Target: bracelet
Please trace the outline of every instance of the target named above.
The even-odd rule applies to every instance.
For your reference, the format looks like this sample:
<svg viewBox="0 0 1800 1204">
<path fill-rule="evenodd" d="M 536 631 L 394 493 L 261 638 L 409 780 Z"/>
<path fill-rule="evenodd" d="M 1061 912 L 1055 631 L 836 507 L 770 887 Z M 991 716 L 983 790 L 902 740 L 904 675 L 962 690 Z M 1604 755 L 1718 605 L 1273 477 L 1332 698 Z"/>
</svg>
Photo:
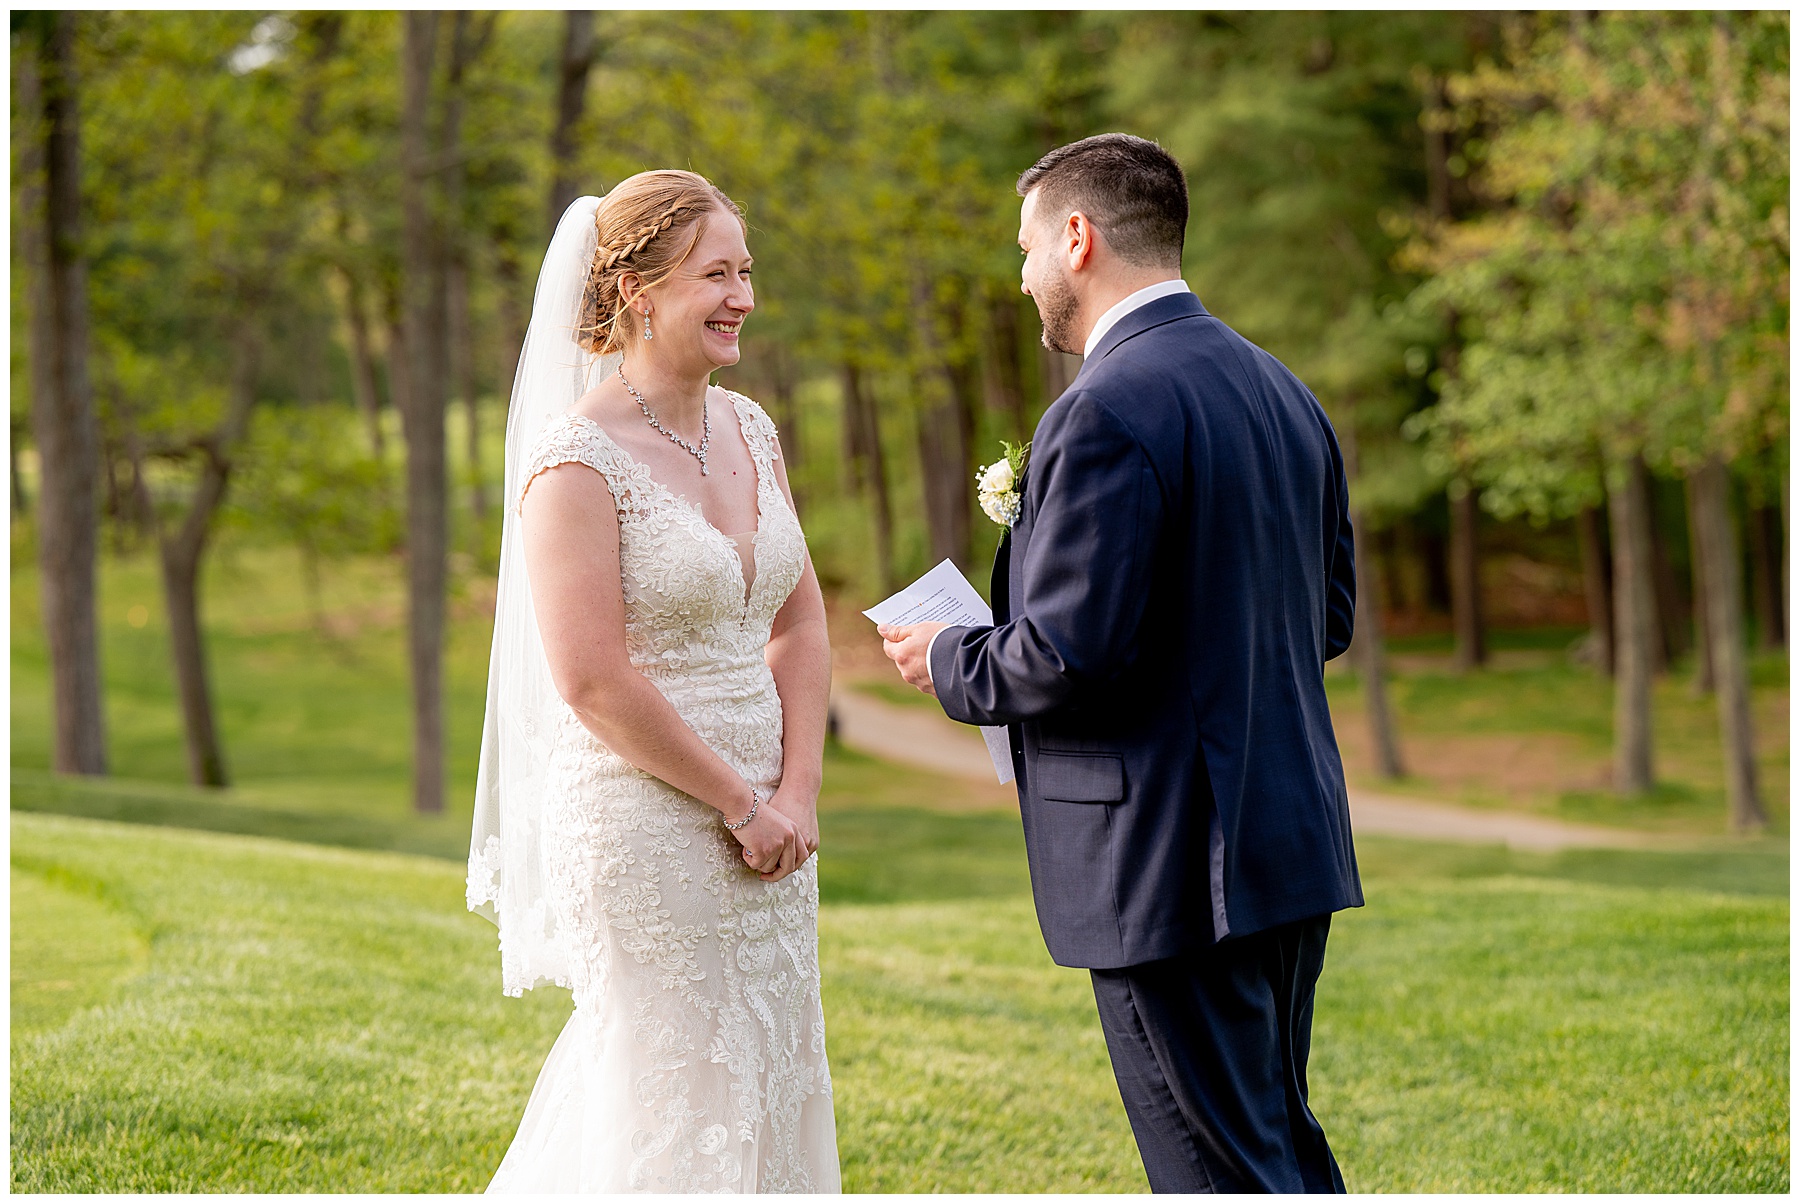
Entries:
<svg viewBox="0 0 1800 1204">
<path fill-rule="evenodd" d="M 748 825 L 755 818 L 762 796 L 761 792 L 753 784 L 752 789 L 753 804 L 748 813 L 742 818 L 736 822 L 724 821 L 723 826 L 729 831 L 736 831 Z"/>
</svg>

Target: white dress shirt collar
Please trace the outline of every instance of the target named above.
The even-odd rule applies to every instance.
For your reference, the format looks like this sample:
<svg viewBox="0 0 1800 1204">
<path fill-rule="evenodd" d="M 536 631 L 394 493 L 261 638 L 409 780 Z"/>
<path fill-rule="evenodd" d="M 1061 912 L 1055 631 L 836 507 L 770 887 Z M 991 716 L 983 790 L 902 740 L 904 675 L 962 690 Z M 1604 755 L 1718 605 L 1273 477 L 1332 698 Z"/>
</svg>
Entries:
<svg viewBox="0 0 1800 1204">
<path fill-rule="evenodd" d="M 1176 279 L 1156 283 L 1136 291 L 1115 304 L 1101 316 L 1092 329 L 1086 341 L 1083 352 L 1084 357 L 1091 355 L 1102 339 L 1115 324 L 1129 313 L 1151 302 L 1164 297 L 1192 291 L 1184 280 Z"/>
</svg>

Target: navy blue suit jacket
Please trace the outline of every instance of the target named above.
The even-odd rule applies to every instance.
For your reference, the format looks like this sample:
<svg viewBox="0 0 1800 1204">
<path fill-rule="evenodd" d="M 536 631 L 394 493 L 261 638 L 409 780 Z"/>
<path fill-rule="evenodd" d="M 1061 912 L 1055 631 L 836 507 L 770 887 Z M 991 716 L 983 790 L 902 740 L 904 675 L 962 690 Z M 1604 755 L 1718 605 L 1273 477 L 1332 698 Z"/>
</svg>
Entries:
<svg viewBox="0 0 1800 1204">
<path fill-rule="evenodd" d="M 1180 293 L 1128 312 L 1100 341 L 1067 391 L 1048 408 L 1033 437 L 1019 520 L 1000 547 L 993 576 L 994 627 L 946 629 L 931 648 L 932 681 L 947 715 L 964 723 L 1009 726 L 1037 912 L 1051 956 L 1062 965 L 1112 969 L 1173 956 L 1195 946 L 1362 904 L 1342 769 L 1322 682 L 1323 663 L 1348 647 L 1355 608 L 1352 541 L 1341 452 L 1322 408 L 1293 373 Z"/>
</svg>

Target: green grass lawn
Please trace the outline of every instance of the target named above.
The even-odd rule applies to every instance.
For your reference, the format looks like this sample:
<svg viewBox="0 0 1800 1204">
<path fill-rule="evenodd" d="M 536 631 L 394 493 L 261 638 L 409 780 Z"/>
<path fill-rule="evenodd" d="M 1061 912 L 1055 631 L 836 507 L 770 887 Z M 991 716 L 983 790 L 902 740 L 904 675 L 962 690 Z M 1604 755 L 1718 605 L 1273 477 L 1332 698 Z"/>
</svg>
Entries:
<svg viewBox="0 0 1800 1204">
<path fill-rule="evenodd" d="M 49 815 L 13 816 L 14 1000 L 12 1060 L 14 1190 L 472 1190 L 486 1184 L 569 1004 L 551 989 L 511 1001 L 500 996 L 492 927 L 462 910 L 460 866 L 442 860 Z M 1558 876 L 1554 864 L 1510 865 L 1506 854 L 1367 841 L 1369 907 L 1338 917 L 1317 1008 L 1313 1096 L 1354 1190 L 1784 1190 L 1787 1185 L 1787 902 L 1780 896 L 1597 883 Z M 989 816 L 877 807 L 964 854 L 964 872 L 946 880 L 919 848 L 894 853 L 851 835 L 841 812 L 826 813 L 821 940 L 845 1187 L 881 1191 L 1142 1190 L 1142 1176 L 1111 1078 L 1085 975 L 1050 964 L 1018 877 L 1018 827 Z M 1662 860 L 1619 853 L 1611 877 L 1663 882 Z M 868 869 L 898 859 L 882 891 L 863 889 Z"/>
<path fill-rule="evenodd" d="M 448 659 L 453 788 L 444 817 L 413 816 L 406 791 L 408 714 L 393 564 L 363 561 L 332 570 L 330 635 L 314 631 L 285 554 L 240 548 L 210 572 L 208 625 L 232 790 L 186 788 L 153 568 L 144 558 L 105 563 L 101 607 L 114 779 L 75 782 L 48 774 L 47 688 L 32 571 L 14 564 L 12 689 L 12 1186 L 17 1190 L 476 1190 L 486 1185 L 569 1005 L 564 991 L 502 998 L 492 927 L 463 910 L 461 884 L 487 646 L 479 599 L 457 602 Z M 1337 918 L 1317 1010 L 1313 1097 L 1354 1190 L 1785 1190 L 1788 1184 L 1788 856 L 1776 843 L 1685 853 L 1572 852 L 1554 855 L 1365 838 L 1358 842 L 1370 906 Z M 1085 974 L 1050 964 L 1032 915 L 1017 818 L 968 786 L 832 748 L 821 803 L 821 932 L 827 1013 L 846 1188 L 883 1191 L 1142 1191 L 1144 1179 L 1112 1081 Z M 1494 673 L 1406 706 L 1501 710 Z M 1551 719 L 1568 701 L 1518 703 Z"/>
</svg>

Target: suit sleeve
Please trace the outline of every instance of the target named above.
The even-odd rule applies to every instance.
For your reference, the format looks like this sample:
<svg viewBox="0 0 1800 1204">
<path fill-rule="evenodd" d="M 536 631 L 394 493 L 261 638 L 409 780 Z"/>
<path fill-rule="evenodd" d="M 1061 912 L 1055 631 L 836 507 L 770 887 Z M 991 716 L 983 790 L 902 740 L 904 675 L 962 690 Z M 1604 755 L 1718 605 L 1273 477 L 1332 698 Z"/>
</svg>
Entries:
<svg viewBox="0 0 1800 1204">
<path fill-rule="evenodd" d="M 1325 661 L 1343 654 L 1350 644 L 1354 629 L 1356 588 L 1354 550 L 1354 534 L 1350 519 L 1346 478 L 1340 449 L 1327 424 L 1335 483 L 1336 520 L 1335 535 L 1328 527 L 1326 555 L 1329 572 L 1326 600 Z"/>
<path fill-rule="evenodd" d="M 1108 680 L 1125 670 L 1138 653 L 1137 635 L 1148 601 L 1152 561 L 1164 516 L 1164 500 L 1149 459 L 1139 442 L 1112 411 L 1090 394 L 1077 394 L 1062 404 L 1035 436 L 1027 479 L 1028 503 L 1035 502 L 1031 534 L 1022 564 L 1013 564 L 1022 589 L 1022 604 L 1013 620 L 999 627 L 947 629 L 936 639 L 930 662 L 934 687 L 947 715 L 962 722 L 983 725 L 1015 724 L 1054 711 L 1079 689 Z"/>
</svg>

